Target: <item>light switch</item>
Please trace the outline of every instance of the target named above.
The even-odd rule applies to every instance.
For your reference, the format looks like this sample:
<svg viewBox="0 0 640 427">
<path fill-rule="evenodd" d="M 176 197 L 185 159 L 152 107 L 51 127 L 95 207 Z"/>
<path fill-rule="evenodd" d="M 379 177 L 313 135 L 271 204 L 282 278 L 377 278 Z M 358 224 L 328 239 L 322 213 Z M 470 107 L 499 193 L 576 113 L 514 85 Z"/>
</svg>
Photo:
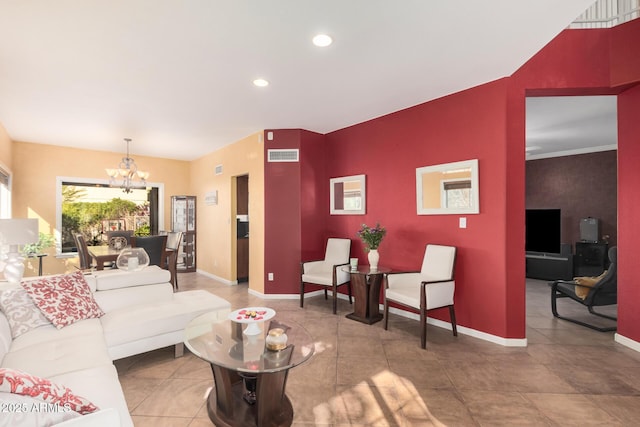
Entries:
<svg viewBox="0 0 640 427">
<path fill-rule="evenodd" d="M 467 226 L 467 221 L 466 217 L 460 217 L 459 220 L 459 228 L 466 228 Z"/>
</svg>

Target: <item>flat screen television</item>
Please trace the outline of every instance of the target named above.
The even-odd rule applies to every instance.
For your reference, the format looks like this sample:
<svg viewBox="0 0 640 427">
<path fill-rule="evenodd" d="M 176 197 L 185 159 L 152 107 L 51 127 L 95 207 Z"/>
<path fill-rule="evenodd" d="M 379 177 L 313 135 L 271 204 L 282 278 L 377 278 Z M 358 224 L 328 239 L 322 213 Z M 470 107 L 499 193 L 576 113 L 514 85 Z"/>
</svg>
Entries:
<svg viewBox="0 0 640 427">
<path fill-rule="evenodd" d="M 526 209 L 526 227 L 525 250 L 530 252 L 560 253 L 561 243 L 561 209 Z"/>
</svg>

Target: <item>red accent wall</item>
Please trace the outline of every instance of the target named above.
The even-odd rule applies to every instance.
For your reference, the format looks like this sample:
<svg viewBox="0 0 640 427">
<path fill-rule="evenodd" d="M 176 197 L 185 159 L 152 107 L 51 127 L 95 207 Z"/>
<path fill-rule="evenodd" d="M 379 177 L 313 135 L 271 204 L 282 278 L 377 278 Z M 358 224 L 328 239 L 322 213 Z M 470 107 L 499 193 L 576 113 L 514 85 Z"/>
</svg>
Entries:
<svg viewBox="0 0 640 427">
<path fill-rule="evenodd" d="M 589 30 L 566 30 L 561 33 L 517 71 L 513 76 L 517 85 L 527 90 L 528 94 L 559 95 L 580 95 L 602 93 L 599 89 L 604 88 L 610 93 L 610 72 L 611 68 L 609 59 L 610 29 L 591 29 Z"/>
<path fill-rule="evenodd" d="M 636 20 L 611 28 L 611 46 L 610 50 L 611 66 L 611 86 L 615 87 L 632 83 L 637 83 L 640 79 L 640 55 L 638 54 L 640 41 L 640 26 Z"/>
<path fill-rule="evenodd" d="M 640 242 L 640 228 L 637 223 L 640 218 L 640 198 L 638 194 L 638 185 L 640 181 L 640 121 L 637 116 L 640 109 L 640 85 L 623 92 L 618 97 L 618 202 L 618 333 L 640 343 L 640 311 L 637 306 L 640 299 L 640 287 L 638 283 L 638 242 Z"/>
<path fill-rule="evenodd" d="M 503 79 L 329 134 L 326 139 L 327 153 L 332 160 L 327 166 L 331 177 L 360 174 L 366 174 L 367 215 L 333 215 L 327 220 L 328 228 L 338 235 L 353 238 L 352 254 L 365 262 L 366 258 L 362 243 L 355 235 L 362 222 L 373 226 L 377 221 L 387 228 L 387 235 L 380 246 L 381 264 L 398 270 L 419 269 L 427 242 L 459 246 L 456 273 L 456 310 L 460 324 L 501 336 L 506 336 L 504 316 L 505 306 L 505 277 L 495 274 L 506 270 L 504 257 L 506 208 L 504 196 L 507 176 L 504 166 L 507 79 Z M 477 215 L 417 215 L 416 198 L 416 167 L 479 158 L 480 204 L 481 213 Z M 457 224 L 461 216 L 467 217 L 467 229 L 460 229 Z M 442 312 L 443 318 L 449 320 L 448 313 Z"/>
<path fill-rule="evenodd" d="M 326 215 L 329 210 L 328 182 L 324 185 L 326 174 L 323 144 L 325 136 L 305 130 L 293 129 L 264 131 L 265 151 L 265 294 L 294 294 L 299 292 L 300 266 L 301 260 L 319 259 L 323 256 L 327 233 L 325 223 Z M 268 162 L 268 149 L 299 149 L 299 162 Z M 268 141 L 267 132 L 273 132 L 273 139 Z M 273 273 L 274 281 L 268 281 L 268 273 Z"/>
<path fill-rule="evenodd" d="M 329 210 L 329 188 L 326 167 L 327 157 L 325 153 L 325 136 L 320 134 L 307 131 L 301 131 L 301 149 L 300 153 L 301 177 L 300 199 L 301 203 L 301 240 L 301 260 L 305 261 L 324 258 L 326 239 L 331 236 L 327 233 L 326 221 Z"/>
<path fill-rule="evenodd" d="M 299 288 L 299 264 L 301 249 L 301 189 L 300 162 L 268 162 L 267 149 L 300 149 L 301 130 L 273 130 L 264 132 L 265 166 L 265 259 L 264 288 L 266 294 L 295 293 Z M 267 132 L 273 132 L 273 140 L 268 140 Z M 273 273 L 274 281 L 268 281 L 268 273 Z"/>
<path fill-rule="evenodd" d="M 634 186 L 640 181 L 640 147 L 638 143 L 640 96 L 637 89 L 629 89 L 632 83 L 640 82 L 640 66 L 634 48 L 639 45 L 640 19 L 614 29 L 564 31 L 510 77 L 492 82 L 328 134 L 323 138 L 298 131 L 275 131 L 276 141 L 265 141 L 265 149 L 280 144 L 302 147 L 304 141 L 312 141 L 299 167 L 294 164 L 265 165 L 266 229 L 265 272 L 275 272 L 276 282 L 266 282 L 266 293 L 298 293 L 300 254 L 323 253 L 317 242 L 328 236 L 353 238 L 352 254 L 365 261 L 365 254 L 355 234 L 361 223 L 373 224 L 378 221 L 387 228 L 388 234 L 380 247 L 381 264 L 397 269 L 416 269 L 420 264 L 426 242 L 450 244 L 460 247 L 456 274 L 456 310 L 460 325 L 506 338 L 525 338 L 524 245 L 525 174 L 525 96 L 619 94 L 619 173 L 618 238 L 621 297 L 618 332 L 640 342 L 640 314 L 632 312 L 633 301 L 639 300 L 640 288 L 633 283 L 633 242 L 638 240 L 636 223 L 640 207 Z M 416 214 L 415 171 L 417 167 L 473 158 L 479 159 L 480 177 L 480 215 L 467 215 L 467 229 L 457 228 L 460 215 L 420 216 Z M 328 205 L 322 206 L 322 197 L 328 202 L 328 178 L 365 173 L 367 181 L 367 214 L 363 216 L 330 216 Z M 448 314 L 435 313 L 447 320 Z"/>
</svg>

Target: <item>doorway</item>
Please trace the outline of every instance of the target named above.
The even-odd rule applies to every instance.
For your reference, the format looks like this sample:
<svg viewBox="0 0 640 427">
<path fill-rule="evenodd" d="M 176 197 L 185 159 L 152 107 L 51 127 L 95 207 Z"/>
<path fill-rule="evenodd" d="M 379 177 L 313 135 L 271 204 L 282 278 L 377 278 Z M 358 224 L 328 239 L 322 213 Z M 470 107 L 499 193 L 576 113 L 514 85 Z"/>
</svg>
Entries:
<svg viewBox="0 0 640 427">
<path fill-rule="evenodd" d="M 249 278 L 249 188 L 249 175 L 236 176 L 236 201 L 237 199 L 236 214 L 237 244 L 237 257 L 236 261 L 237 269 L 237 283 L 248 282 Z"/>
<path fill-rule="evenodd" d="M 526 97 L 526 149 L 525 182 L 526 233 L 525 244 L 526 260 L 525 264 L 527 309 L 527 327 L 534 331 L 538 324 L 548 329 L 551 316 L 548 282 L 555 280 L 570 280 L 575 276 L 597 276 L 605 269 L 604 260 L 592 271 L 584 273 L 586 257 L 581 255 L 583 245 L 595 245 L 606 248 L 617 245 L 617 98 L 615 95 Z M 597 222 L 595 237 L 586 238 L 581 225 L 587 220 Z M 554 212 L 554 219 L 537 217 Z M 576 316 L 584 315 L 583 307 L 577 307 Z M 545 241 L 544 246 L 537 246 L 543 237 Z M 572 304 L 567 310 L 574 309 Z"/>
</svg>

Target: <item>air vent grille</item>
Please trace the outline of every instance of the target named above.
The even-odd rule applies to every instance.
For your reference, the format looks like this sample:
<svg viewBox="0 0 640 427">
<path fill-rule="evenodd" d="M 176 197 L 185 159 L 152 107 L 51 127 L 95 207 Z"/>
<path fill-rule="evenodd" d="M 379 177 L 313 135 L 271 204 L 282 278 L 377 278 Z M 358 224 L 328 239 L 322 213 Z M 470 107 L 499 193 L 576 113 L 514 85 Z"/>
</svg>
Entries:
<svg viewBox="0 0 640 427">
<path fill-rule="evenodd" d="M 215 168 L 215 175 L 221 175 L 223 172 L 223 166 L 221 165 L 216 165 Z"/>
<path fill-rule="evenodd" d="M 299 162 L 299 149 L 268 149 L 268 162 Z"/>
</svg>

